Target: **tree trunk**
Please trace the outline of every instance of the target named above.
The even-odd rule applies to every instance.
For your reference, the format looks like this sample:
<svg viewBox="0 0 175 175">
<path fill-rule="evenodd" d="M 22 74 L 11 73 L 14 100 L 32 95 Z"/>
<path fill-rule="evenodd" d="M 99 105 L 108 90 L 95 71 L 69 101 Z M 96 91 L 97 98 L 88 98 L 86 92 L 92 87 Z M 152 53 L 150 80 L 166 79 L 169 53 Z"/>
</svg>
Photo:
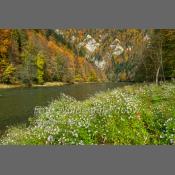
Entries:
<svg viewBox="0 0 175 175">
<path fill-rule="evenodd" d="M 156 77 L 156 83 L 158 86 L 159 78 L 160 65 L 157 70 Z"/>
<path fill-rule="evenodd" d="M 164 69 L 163 62 L 162 49 L 162 42 L 161 40 L 160 52 L 160 56 L 161 66 L 163 78 L 163 81 L 165 81 Z"/>
</svg>

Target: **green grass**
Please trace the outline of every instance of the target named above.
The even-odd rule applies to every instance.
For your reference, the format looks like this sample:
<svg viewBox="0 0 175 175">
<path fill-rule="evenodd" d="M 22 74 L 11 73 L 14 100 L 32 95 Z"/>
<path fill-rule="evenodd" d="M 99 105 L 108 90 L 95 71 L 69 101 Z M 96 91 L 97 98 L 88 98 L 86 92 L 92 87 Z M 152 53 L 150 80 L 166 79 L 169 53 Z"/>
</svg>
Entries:
<svg viewBox="0 0 175 175">
<path fill-rule="evenodd" d="M 57 100 L 53 101 L 49 106 L 42 108 L 36 109 L 36 116 L 32 118 L 28 127 L 22 126 L 9 128 L 6 133 L 1 139 L 0 143 L 6 145 L 6 144 L 31 145 L 44 145 L 42 144 L 63 145 L 67 144 L 76 145 L 83 145 L 87 144 L 92 145 L 106 144 L 119 145 L 144 145 L 153 144 L 157 145 L 164 144 L 174 144 L 175 138 L 175 84 L 169 83 L 158 86 L 154 84 L 146 85 L 135 85 L 127 86 L 110 91 L 98 93 L 93 97 L 82 102 L 76 100 L 70 97 L 63 95 Z"/>
</svg>

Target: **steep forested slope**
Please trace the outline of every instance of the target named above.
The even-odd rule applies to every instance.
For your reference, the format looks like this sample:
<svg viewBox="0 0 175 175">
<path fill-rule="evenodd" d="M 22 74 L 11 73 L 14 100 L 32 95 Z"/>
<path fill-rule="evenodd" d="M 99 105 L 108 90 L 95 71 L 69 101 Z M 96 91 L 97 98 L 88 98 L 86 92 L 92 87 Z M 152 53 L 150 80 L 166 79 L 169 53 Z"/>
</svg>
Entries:
<svg viewBox="0 0 175 175">
<path fill-rule="evenodd" d="M 63 81 L 67 82 L 82 81 L 95 81 L 106 80 L 105 74 L 93 64 L 89 62 L 86 58 L 75 54 L 72 50 L 62 43 L 56 40 L 54 36 L 47 36 L 47 31 L 43 30 L 1 30 L 1 34 L 0 63 L 0 81 L 6 83 L 14 83 L 18 81 L 26 83 L 42 83 L 45 81 Z"/>
<path fill-rule="evenodd" d="M 0 29 L 0 83 L 25 83 L 29 85 L 34 83 L 41 84 L 47 81 L 60 81 L 64 82 L 87 81 L 149 81 L 169 79 L 175 77 L 175 51 L 175 31 L 172 29 L 151 29 L 147 30 L 133 29 L 124 29 L 122 30 L 114 29 L 36 29 Z"/>
</svg>

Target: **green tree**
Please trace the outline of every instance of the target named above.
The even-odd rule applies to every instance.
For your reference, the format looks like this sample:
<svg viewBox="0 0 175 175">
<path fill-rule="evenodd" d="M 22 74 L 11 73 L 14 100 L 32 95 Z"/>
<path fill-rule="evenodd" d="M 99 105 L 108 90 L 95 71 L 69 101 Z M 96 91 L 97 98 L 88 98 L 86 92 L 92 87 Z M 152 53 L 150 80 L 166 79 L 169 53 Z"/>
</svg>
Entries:
<svg viewBox="0 0 175 175">
<path fill-rule="evenodd" d="M 5 83 L 9 84 L 14 83 L 15 79 L 14 74 L 16 70 L 16 68 L 11 64 L 9 64 L 5 69 L 3 72 L 1 79 L 3 80 L 0 80 L 4 83 Z"/>
<path fill-rule="evenodd" d="M 148 74 L 147 78 L 152 81 L 156 81 L 157 84 L 159 80 L 165 81 L 163 80 L 167 79 L 170 79 L 175 76 L 173 72 L 174 72 L 175 68 L 175 58 L 174 60 L 175 54 L 174 52 L 175 48 L 175 30 L 171 29 L 155 29 L 153 30 L 149 30 L 148 32 L 150 40 L 148 45 L 144 53 L 144 66 L 147 70 Z"/>
<path fill-rule="evenodd" d="M 32 83 L 35 78 L 36 78 L 36 74 L 37 70 L 35 62 L 36 59 L 35 54 L 36 56 L 36 51 L 32 43 L 28 43 L 28 44 L 25 48 L 22 54 L 23 63 L 20 71 L 20 78 L 24 84 L 25 83 L 28 86 L 32 86 Z"/>
<path fill-rule="evenodd" d="M 56 67 L 57 79 L 58 81 L 62 81 L 64 73 L 66 72 L 64 72 L 65 70 L 65 58 L 62 56 L 64 55 L 58 54 L 56 58 Z"/>
<path fill-rule="evenodd" d="M 40 53 L 37 54 L 36 59 L 37 73 L 37 80 L 38 84 L 43 84 L 44 82 L 44 73 L 45 59 L 44 55 L 40 52 Z"/>
</svg>

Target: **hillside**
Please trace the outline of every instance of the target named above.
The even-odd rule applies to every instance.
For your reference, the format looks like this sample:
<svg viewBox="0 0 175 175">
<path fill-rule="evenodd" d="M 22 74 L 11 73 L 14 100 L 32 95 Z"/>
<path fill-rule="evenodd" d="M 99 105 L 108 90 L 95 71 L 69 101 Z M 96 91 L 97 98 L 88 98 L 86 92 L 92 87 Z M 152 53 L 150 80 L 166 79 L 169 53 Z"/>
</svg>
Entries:
<svg viewBox="0 0 175 175">
<path fill-rule="evenodd" d="M 42 83 L 46 81 L 61 81 L 65 82 L 84 81 L 103 81 L 107 80 L 105 73 L 99 69 L 97 67 L 84 57 L 76 55 L 72 50 L 67 47 L 62 43 L 55 40 L 55 38 L 51 36 L 47 37 L 46 35 L 46 31 L 42 30 L 1 30 L 1 34 L 3 31 L 4 38 L 0 39 L 4 41 L 4 43 L 1 48 L 2 51 L 0 63 L 0 78 L 1 82 L 8 83 L 14 83 L 18 82 L 29 83 Z"/>
<path fill-rule="evenodd" d="M 42 84 L 45 82 L 50 82 L 55 81 L 72 83 L 74 82 L 107 81 L 155 81 L 169 79 L 175 77 L 175 65 L 174 52 L 175 32 L 174 30 L 156 29 L 143 30 L 137 29 L 125 29 L 121 30 L 117 29 L 0 29 L 0 83 L 15 84 Z"/>
</svg>

